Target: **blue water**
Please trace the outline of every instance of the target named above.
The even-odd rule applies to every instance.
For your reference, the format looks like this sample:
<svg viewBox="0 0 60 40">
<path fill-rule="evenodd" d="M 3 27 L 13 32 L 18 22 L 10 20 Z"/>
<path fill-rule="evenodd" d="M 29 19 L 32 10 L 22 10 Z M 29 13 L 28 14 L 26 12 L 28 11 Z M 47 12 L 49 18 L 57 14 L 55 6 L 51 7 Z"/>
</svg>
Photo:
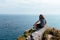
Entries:
<svg viewBox="0 0 60 40">
<path fill-rule="evenodd" d="M 34 26 L 32 26 L 38 18 L 38 16 L 32 15 L 0 15 L 0 40 L 15 40 L 18 36 L 22 35 L 24 31 L 31 28 L 32 27 Z M 45 15 L 45 18 L 47 22 L 47 25 L 50 27 L 54 27 L 58 29 L 60 29 L 60 16 L 56 15 Z"/>
</svg>

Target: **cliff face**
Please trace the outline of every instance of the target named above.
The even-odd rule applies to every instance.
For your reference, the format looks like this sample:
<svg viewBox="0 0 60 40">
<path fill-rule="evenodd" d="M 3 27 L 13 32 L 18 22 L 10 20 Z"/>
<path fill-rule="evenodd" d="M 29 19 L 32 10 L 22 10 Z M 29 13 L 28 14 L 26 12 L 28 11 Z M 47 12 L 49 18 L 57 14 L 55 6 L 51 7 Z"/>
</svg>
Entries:
<svg viewBox="0 0 60 40">
<path fill-rule="evenodd" d="M 27 39 L 27 40 L 32 40 L 30 35 L 32 35 L 32 37 L 34 40 L 60 40 L 60 31 L 53 28 L 50 28 L 46 26 L 46 27 L 43 28 L 34 32 L 33 32 L 33 29 L 30 29 L 30 30 L 25 31 L 23 35 L 17 38 L 17 40 L 26 40 Z M 33 32 L 33 33 L 32 32 Z"/>
</svg>

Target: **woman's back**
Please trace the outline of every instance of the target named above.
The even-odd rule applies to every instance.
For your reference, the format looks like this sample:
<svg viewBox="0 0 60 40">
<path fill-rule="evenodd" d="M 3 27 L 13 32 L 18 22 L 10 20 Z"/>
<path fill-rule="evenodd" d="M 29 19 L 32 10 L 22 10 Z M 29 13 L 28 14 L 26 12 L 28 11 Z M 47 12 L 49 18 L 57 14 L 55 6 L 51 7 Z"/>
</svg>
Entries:
<svg viewBox="0 0 60 40">
<path fill-rule="evenodd" d="M 43 26 L 46 24 L 46 20 L 44 19 L 40 19 L 40 25 Z"/>
</svg>

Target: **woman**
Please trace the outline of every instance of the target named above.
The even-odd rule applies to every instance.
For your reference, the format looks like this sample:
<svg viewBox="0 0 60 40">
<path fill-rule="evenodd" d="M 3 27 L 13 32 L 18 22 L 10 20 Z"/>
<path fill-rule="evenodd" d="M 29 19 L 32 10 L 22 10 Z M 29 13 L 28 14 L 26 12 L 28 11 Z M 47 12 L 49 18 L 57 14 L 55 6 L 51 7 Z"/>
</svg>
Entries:
<svg viewBox="0 0 60 40">
<path fill-rule="evenodd" d="M 42 28 L 45 26 L 46 22 L 45 17 L 44 19 L 43 15 L 39 15 L 39 20 L 33 25 L 35 29 L 36 27 L 37 30 L 33 30 L 33 32 L 34 32 Z M 31 40 L 34 40 L 32 34 L 30 36 Z M 38 24 L 36 23 L 41 22 Z M 26 38 L 26 40 L 27 40 L 27 39 Z"/>
<path fill-rule="evenodd" d="M 37 20 L 37 21 L 33 26 L 37 28 L 35 29 L 39 29 L 44 27 L 46 23 L 46 21 L 42 14 L 40 15 L 39 16 L 39 20 Z M 36 23 L 41 22 L 38 24 Z"/>
</svg>

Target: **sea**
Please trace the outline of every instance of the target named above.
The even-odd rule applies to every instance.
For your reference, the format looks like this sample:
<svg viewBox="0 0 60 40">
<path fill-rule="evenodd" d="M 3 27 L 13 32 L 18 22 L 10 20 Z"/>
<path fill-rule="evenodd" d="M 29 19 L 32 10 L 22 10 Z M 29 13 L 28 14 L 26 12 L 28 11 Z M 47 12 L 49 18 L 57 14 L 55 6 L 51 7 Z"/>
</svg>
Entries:
<svg viewBox="0 0 60 40">
<path fill-rule="evenodd" d="M 16 40 L 16 38 L 22 35 L 23 35 L 24 31 L 33 27 L 33 24 L 38 20 L 39 16 L 40 15 L 10 15 L 4 14 L 0 14 L 0 40 Z M 54 28 L 53 27 L 59 30 L 60 30 L 60 15 L 44 15 L 45 18 L 47 22 L 48 27 Z"/>
</svg>

